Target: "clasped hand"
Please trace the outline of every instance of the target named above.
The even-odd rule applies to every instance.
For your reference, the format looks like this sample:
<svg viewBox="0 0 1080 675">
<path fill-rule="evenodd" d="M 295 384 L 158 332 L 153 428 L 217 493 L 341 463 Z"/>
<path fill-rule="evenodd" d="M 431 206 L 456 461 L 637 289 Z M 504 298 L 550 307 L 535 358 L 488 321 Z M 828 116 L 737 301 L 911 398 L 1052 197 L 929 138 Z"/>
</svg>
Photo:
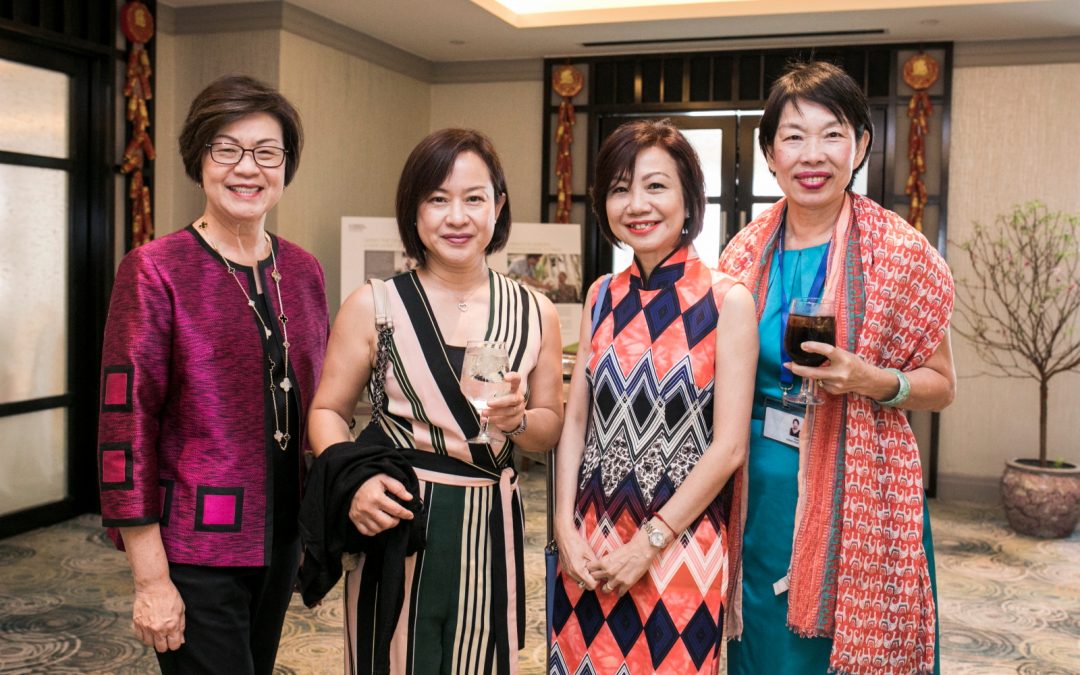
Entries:
<svg viewBox="0 0 1080 675">
<path fill-rule="evenodd" d="M 595 580 L 604 582 L 601 588 L 604 592 L 614 593 L 621 598 L 646 572 L 659 550 L 651 545 L 642 531 L 639 531 L 630 541 L 589 564 L 589 571 Z"/>
<path fill-rule="evenodd" d="M 646 573 L 658 550 L 649 544 L 644 534 L 640 531 L 627 543 L 601 557 L 597 556 L 581 535 L 573 528 L 568 532 L 564 529 L 556 532 L 556 539 L 559 546 L 560 561 L 563 572 L 585 589 L 614 593 L 621 597 Z"/>
<path fill-rule="evenodd" d="M 563 527 L 556 526 L 555 536 L 560 558 L 560 565 L 564 575 L 577 583 L 582 589 L 595 590 L 597 582 L 589 571 L 589 566 L 597 560 L 595 554 L 587 542 L 572 524 L 568 524 Z"/>
</svg>

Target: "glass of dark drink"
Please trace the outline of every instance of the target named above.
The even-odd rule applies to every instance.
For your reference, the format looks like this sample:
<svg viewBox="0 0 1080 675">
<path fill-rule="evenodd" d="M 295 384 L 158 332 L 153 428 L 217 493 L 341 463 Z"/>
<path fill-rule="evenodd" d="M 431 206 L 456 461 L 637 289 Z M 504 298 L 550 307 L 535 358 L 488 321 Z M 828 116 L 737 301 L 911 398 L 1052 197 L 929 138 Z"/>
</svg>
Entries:
<svg viewBox="0 0 1080 675">
<path fill-rule="evenodd" d="M 811 341 L 835 345 L 835 314 L 832 301 L 816 298 L 796 298 L 792 300 L 784 340 L 784 347 L 792 362 L 802 366 L 817 367 L 825 363 L 826 357 L 820 354 L 807 352 L 802 349 L 802 343 Z M 783 396 L 784 402 L 806 405 L 814 405 L 822 403 L 823 399 L 816 394 L 816 382 L 811 378 L 803 378 L 800 390 L 795 394 L 786 391 Z"/>
</svg>

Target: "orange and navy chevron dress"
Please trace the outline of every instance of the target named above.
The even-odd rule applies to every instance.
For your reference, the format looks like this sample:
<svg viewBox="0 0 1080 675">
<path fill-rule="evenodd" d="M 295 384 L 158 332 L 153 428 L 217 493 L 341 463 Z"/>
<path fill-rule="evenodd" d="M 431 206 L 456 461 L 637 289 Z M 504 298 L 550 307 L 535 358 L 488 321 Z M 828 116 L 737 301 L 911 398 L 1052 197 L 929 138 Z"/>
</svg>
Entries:
<svg viewBox="0 0 1080 675">
<path fill-rule="evenodd" d="M 630 540 L 644 522 L 673 495 L 711 442 L 717 320 L 724 296 L 735 280 L 704 265 L 692 247 L 676 250 L 643 281 L 636 264 L 613 277 L 600 303 L 587 371 L 591 402 L 574 515 L 580 531 L 600 557 Z M 726 517 L 730 499 L 727 488 L 656 558 L 649 570 L 621 599 L 612 593 L 583 590 L 560 570 L 555 589 L 549 673 L 637 674 L 644 673 L 716 673 L 723 628 L 723 607 L 727 589 L 727 558 Z"/>
</svg>

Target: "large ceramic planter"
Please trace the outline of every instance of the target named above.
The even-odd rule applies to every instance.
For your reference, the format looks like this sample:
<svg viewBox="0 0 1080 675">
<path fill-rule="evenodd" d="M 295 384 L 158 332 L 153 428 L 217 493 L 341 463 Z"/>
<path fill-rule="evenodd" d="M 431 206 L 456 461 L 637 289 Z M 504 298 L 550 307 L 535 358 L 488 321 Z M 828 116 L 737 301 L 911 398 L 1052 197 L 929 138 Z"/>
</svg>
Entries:
<svg viewBox="0 0 1080 675">
<path fill-rule="evenodd" d="M 1007 519 L 1011 527 L 1019 533 L 1042 538 L 1058 538 L 1070 536 L 1080 519 L 1080 467 L 1068 464 L 1061 468 L 1051 467 L 1040 467 L 1037 460 L 1025 459 L 1016 459 L 1007 462 L 1006 468 L 1001 480 L 1001 490 Z"/>
</svg>

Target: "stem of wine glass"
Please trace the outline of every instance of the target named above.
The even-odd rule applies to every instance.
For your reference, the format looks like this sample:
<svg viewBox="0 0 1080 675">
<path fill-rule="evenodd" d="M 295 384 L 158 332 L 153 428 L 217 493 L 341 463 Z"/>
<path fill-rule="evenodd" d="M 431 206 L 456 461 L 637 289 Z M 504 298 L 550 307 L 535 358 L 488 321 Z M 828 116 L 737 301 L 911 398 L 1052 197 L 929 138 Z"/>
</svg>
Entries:
<svg viewBox="0 0 1080 675">
<path fill-rule="evenodd" d="M 486 438 L 489 436 L 488 431 L 488 420 L 485 416 L 481 420 L 480 430 L 477 436 L 479 438 Z"/>
</svg>

